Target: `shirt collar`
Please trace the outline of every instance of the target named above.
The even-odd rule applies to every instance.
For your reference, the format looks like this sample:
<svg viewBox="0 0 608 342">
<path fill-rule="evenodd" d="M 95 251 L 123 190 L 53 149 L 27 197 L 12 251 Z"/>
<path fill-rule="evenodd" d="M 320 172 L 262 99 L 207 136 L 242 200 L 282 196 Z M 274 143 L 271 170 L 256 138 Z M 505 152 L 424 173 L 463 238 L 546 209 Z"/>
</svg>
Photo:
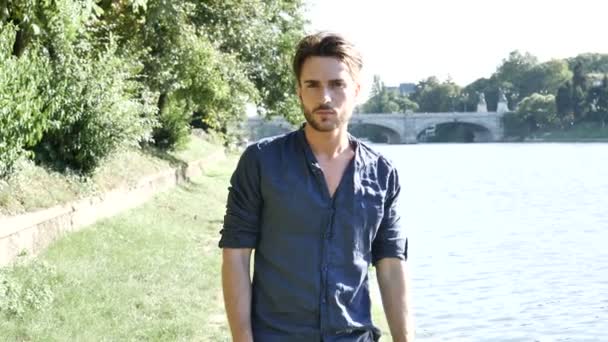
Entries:
<svg viewBox="0 0 608 342">
<path fill-rule="evenodd" d="M 302 148 L 309 166 L 312 166 L 313 169 L 319 168 L 318 162 L 305 136 L 304 128 L 306 124 L 304 122 L 296 132 L 299 143 Z M 360 149 L 360 141 L 355 137 L 349 133 L 347 133 L 349 142 L 355 153 L 354 160 L 355 168 L 357 171 L 361 169 L 364 164 Z"/>
</svg>

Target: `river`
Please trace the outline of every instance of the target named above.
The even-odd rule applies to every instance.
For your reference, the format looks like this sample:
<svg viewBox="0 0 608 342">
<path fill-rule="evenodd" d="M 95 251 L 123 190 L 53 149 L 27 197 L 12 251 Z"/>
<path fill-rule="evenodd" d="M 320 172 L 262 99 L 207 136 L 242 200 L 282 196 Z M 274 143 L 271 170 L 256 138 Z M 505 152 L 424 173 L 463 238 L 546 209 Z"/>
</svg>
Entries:
<svg viewBox="0 0 608 342">
<path fill-rule="evenodd" d="M 417 341 L 608 341 L 608 144 L 453 144 L 373 145 L 393 162 L 399 170 L 402 187 L 401 214 L 408 231 Z"/>
</svg>

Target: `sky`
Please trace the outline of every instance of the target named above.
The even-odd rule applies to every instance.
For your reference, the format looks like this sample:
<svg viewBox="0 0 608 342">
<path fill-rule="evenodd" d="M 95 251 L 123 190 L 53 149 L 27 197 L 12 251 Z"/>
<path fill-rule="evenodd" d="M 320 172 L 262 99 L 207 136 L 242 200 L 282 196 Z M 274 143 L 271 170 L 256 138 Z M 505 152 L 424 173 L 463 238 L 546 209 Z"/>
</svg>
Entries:
<svg viewBox="0 0 608 342">
<path fill-rule="evenodd" d="M 539 58 L 541 62 L 556 58 L 572 57 L 583 52 L 608 53 L 608 0 L 507 0 L 323 0 L 305 0 L 306 8 L 305 16 L 310 22 L 307 31 L 329 30 L 342 33 L 355 43 L 363 55 L 364 63 L 362 79 L 363 99 L 368 96 L 373 75 L 379 75 L 386 85 L 391 86 L 409 82 L 414 83 L 434 74 L 441 80 L 449 78 L 463 87 L 480 77 L 489 77 L 501 62 L 513 50 L 527 51 Z"/>
</svg>

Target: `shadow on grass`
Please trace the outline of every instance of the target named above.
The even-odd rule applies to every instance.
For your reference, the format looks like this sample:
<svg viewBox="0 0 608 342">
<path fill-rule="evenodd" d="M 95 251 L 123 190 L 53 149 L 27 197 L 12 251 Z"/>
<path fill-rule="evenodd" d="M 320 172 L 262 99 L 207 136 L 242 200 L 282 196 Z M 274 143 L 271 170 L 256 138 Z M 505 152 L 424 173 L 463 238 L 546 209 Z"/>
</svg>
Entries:
<svg viewBox="0 0 608 342">
<path fill-rule="evenodd" d="M 181 170 L 185 170 L 188 165 L 186 161 L 178 158 L 172 155 L 167 151 L 151 146 L 145 146 L 141 148 L 145 153 L 162 160 L 168 162 L 171 166 L 176 167 L 180 167 Z"/>
</svg>

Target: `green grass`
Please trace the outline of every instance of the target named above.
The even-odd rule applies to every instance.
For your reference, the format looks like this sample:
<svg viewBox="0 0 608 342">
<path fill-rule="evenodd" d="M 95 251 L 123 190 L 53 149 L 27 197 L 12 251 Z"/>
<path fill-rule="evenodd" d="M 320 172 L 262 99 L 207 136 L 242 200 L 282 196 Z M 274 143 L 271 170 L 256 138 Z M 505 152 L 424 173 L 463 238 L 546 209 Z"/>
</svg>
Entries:
<svg viewBox="0 0 608 342">
<path fill-rule="evenodd" d="M 136 341 L 229 341 L 222 303 L 219 268 L 221 254 L 217 246 L 218 235 L 224 211 L 228 178 L 235 161 L 231 158 L 195 181 L 157 197 L 143 206 L 69 235 L 54 244 L 33 262 L 23 262 L 0 271 L 0 341 Z"/>
<path fill-rule="evenodd" d="M 204 138 L 193 134 L 185 149 L 173 152 L 165 152 L 150 148 L 145 150 L 131 149 L 117 152 L 111 156 L 90 176 L 84 177 L 68 173 L 61 173 L 36 165 L 30 161 L 21 161 L 16 172 L 7 180 L 0 180 L 0 216 L 10 216 L 49 207 L 110 190 L 122 186 L 131 186 L 144 176 L 208 156 L 218 145 L 211 136 Z"/>
<path fill-rule="evenodd" d="M 228 181 L 237 157 L 231 156 L 192 182 L 158 196 L 141 207 L 68 235 L 52 245 L 41 255 L 31 262 L 24 258 L 14 266 L 0 270 L 0 341 L 229 341 L 230 337 L 223 308 L 220 277 L 220 253 L 217 243 L 224 212 Z M 373 296 L 375 321 L 387 337 L 388 331 L 377 295 Z"/>
</svg>

